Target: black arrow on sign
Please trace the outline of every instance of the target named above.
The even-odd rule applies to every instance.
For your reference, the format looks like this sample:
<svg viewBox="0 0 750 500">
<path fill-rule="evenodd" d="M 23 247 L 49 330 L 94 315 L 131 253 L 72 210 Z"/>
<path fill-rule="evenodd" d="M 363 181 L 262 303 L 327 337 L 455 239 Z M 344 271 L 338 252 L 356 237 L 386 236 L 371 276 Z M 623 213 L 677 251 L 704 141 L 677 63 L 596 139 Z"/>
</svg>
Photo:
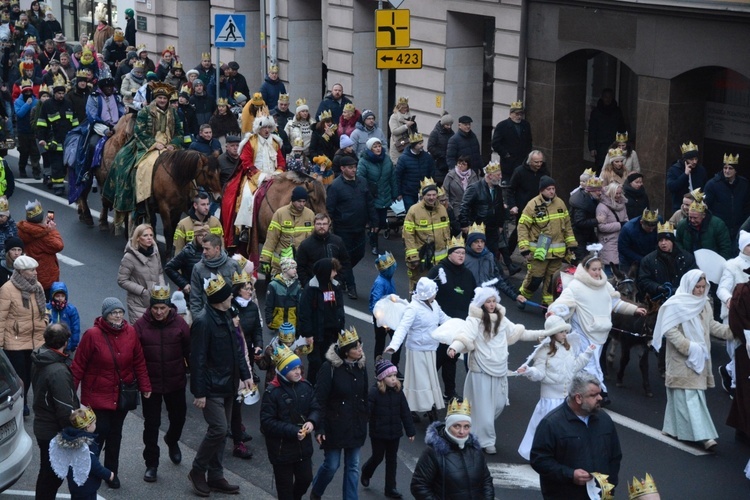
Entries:
<svg viewBox="0 0 750 500">
<path fill-rule="evenodd" d="M 390 57 L 385 55 L 380 59 L 384 62 L 387 62 L 393 60 L 393 57 Z"/>
</svg>

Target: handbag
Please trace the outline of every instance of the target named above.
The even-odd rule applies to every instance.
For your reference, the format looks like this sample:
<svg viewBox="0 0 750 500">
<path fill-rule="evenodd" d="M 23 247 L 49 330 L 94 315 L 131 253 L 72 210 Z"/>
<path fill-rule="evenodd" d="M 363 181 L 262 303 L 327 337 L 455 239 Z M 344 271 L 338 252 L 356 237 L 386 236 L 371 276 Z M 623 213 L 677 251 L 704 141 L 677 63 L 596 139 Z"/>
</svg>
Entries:
<svg viewBox="0 0 750 500">
<path fill-rule="evenodd" d="M 402 153 L 406 148 L 409 144 L 409 137 L 408 133 L 406 133 L 401 135 L 396 138 L 395 143 L 396 150 L 400 153 Z"/>
<path fill-rule="evenodd" d="M 118 392 L 117 409 L 126 411 L 135 410 L 138 405 L 140 400 L 137 379 L 135 379 L 130 383 L 125 383 L 122 378 L 114 351 L 108 338 L 106 333 L 102 332 L 112 356 L 115 368 L 119 379 Z"/>
</svg>

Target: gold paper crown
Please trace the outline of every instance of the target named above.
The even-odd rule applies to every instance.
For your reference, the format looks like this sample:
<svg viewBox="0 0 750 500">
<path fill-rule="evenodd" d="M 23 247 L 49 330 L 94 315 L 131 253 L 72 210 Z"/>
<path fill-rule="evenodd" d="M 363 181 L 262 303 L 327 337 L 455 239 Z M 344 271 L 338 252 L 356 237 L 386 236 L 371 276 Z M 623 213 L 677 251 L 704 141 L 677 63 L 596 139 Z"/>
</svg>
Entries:
<svg viewBox="0 0 750 500">
<path fill-rule="evenodd" d="M 489 162 L 484 168 L 484 173 L 487 174 L 492 174 L 501 170 L 501 166 L 499 162 L 493 161 Z"/>
<path fill-rule="evenodd" d="M 144 50 L 147 50 L 145 44 L 139 44 L 136 48 L 136 52 L 139 53 Z"/>
<path fill-rule="evenodd" d="M 603 182 L 601 178 L 597 177 L 590 177 L 586 182 L 586 188 L 591 188 L 593 189 L 602 188 L 603 184 Z"/>
<path fill-rule="evenodd" d="M 62 86 L 66 86 L 67 83 L 64 76 L 61 75 L 63 74 L 56 74 L 53 79 L 53 88 L 55 87 Z"/>
<path fill-rule="evenodd" d="M 41 204 L 37 199 L 33 202 L 28 202 L 25 207 L 26 213 L 27 218 L 31 219 L 41 214 L 43 210 Z"/>
<path fill-rule="evenodd" d="M 595 170 L 591 168 L 586 168 L 588 169 L 585 169 L 582 175 L 585 176 L 594 177 L 596 174 Z"/>
<path fill-rule="evenodd" d="M 178 101 L 179 96 L 178 95 L 178 94 L 175 89 L 175 91 L 169 96 L 170 101 L 175 102 L 173 101 Z"/>
<path fill-rule="evenodd" d="M 681 148 L 681 152 L 683 155 L 687 153 L 692 151 L 696 151 L 696 153 L 699 149 L 698 146 L 692 143 L 693 142 L 689 142 L 686 144 L 682 143 Z"/>
<path fill-rule="evenodd" d="M 164 286 L 160 285 L 153 285 L 151 292 L 151 297 L 155 300 L 169 300 L 171 296 L 170 289 L 168 285 Z"/>
<path fill-rule="evenodd" d="M 453 237 L 451 238 L 450 243 L 448 247 L 448 249 L 461 247 L 461 248 L 465 247 L 465 241 L 462 235 L 457 235 L 459 236 Z"/>
<path fill-rule="evenodd" d="M 217 101 L 217 105 L 220 106 L 228 106 L 228 99 L 226 98 L 219 98 Z"/>
<path fill-rule="evenodd" d="M 705 195 L 701 188 L 697 188 L 690 192 L 690 193 L 695 201 L 701 203 L 702 203 L 703 199 Z"/>
<path fill-rule="evenodd" d="M 211 60 L 211 56 L 209 52 L 203 52 L 201 55 L 201 60 Z"/>
<path fill-rule="evenodd" d="M 471 416 L 471 406 L 469 400 L 465 398 L 459 402 L 458 398 L 453 398 L 448 405 L 446 416 L 456 415 L 460 415 Z"/>
<path fill-rule="evenodd" d="M 618 132 L 616 133 L 615 142 L 621 142 L 626 143 L 628 140 L 628 133 L 627 131 L 623 133 Z"/>
<path fill-rule="evenodd" d="M 36 37 L 32 36 L 29 36 L 26 41 L 26 45 L 35 45 L 37 42 Z"/>
<path fill-rule="evenodd" d="M 178 69 L 183 69 L 184 67 L 182 63 L 178 61 L 177 61 L 173 63 L 172 68 L 173 70 Z"/>
<path fill-rule="evenodd" d="M 306 99 L 304 98 L 298 98 L 295 102 L 295 103 L 297 107 L 301 106 L 306 105 Z"/>
<path fill-rule="evenodd" d="M 285 331 L 279 328 L 278 333 L 278 338 L 280 343 L 287 344 L 293 344 L 296 339 L 296 332 L 293 330 Z"/>
<path fill-rule="evenodd" d="M 737 165 L 739 162 L 739 154 L 734 155 L 730 154 L 725 154 L 723 158 L 723 163 L 726 165 Z"/>
<path fill-rule="evenodd" d="M 421 133 L 417 133 L 411 134 L 410 132 L 409 136 L 409 140 L 410 144 L 414 144 L 416 143 L 423 142 L 423 136 Z"/>
<path fill-rule="evenodd" d="M 152 97 L 156 97 L 161 95 L 169 97 L 175 90 L 173 86 L 169 84 L 162 82 L 156 81 L 148 83 L 152 91 Z"/>
<path fill-rule="evenodd" d="M 284 344 L 280 344 L 274 348 L 272 355 L 272 360 L 274 364 L 277 368 L 282 367 L 285 363 L 286 360 L 292 356 L 295 356 L 294 352 L 285 345 Z"/>
<path fill-rule="evenodd" d="M 409 97 L 407 96 L 402 96 L 397 98 L 397 106 L 404 104 L 408 105 L 409 101 Z"/>
<path fill-rule="evenodd" d="M 48 93 L 49 95 L 49 89 L 47 85 L 45 84 L 44 84 L 40 86 L 39 91 L 39 95 L 41 95 L 43 93 Z"/>
<path fill-rule="evenodd" d="M 226 286 L 226 282 L 221 274 L 216 275 L 212 273 L 209 278 L 204 279 L 204 289 L 207 296 L 211 296 Z"/>
<path fill-rule="evenodd" d="M 610 149 L 608 152 L 608 156 L 611 158 L 620 157 L 624 156 L 624 155 L 623 151 L 619 148 L 613 148 L 615 149 Z"/>
<path fill-rule="evenodd" d="M 137 68 L 145 69 L 145 64 L 143 60 L 139 60 L 133 63 L 133 67 L 134 69 Z"/>
<path fill-rule="evenodd" d="M 657 234 L 668 233 L 675 234 L 675 228 L 673 224 L 669 221 L 667 221 L 663 224 L 659 223 L 657 225 Z"/>
<path fill-rule="evenodd" d="M 85 69 L 81 69 L 76 72 L 76 78 L 83 78 L 88 79 L 89 75 L 89 71 Z"/>
<path fill-rule="evenodd" d="M 345 329 L 341 331 L 338 335 L 338 347 L 340 348 L 358 341 L 360 340 L 355 327 L 351 326 L 349 330 Z"/>
<path fill-rule="evenodd" d="M 477 233 L 485 234 L 486 228 L 484 223 L 481 223 L 477 224 L 476 222 L 471 225 L 468 234 Z"/>
<path fill-rule="evenodd" d="M 332 119 L 332 112 L 329 110 L 324 110 L 319 116 L 319 121 L 323 121 L 328 119 Z"/>
<path fill-rule="evenodd" d="M 96 416 L 94 411 L 89 407 L 84 406 L 79 409 L 81 411 L 73 411 L 70 418 L 71 424 L 77 429 L 84 429 L 96 421 Z"/>
<path fill-rule="evenodd" d="M 174 45 L 169 45 L 165 48 L 165 52 L 168 51 L 173 54 L 175 54 L 176 50 Z"/>
<path fill-rule="evenodd" d="M 269 66 L 269 72 L 273 72 L 278 73 L 279 71 L 279 67 L 277 64 L 273 64 Z"/>
<path fill-rule="evenodd" d="M 436 186 L 436 184 L 432 177 L 424 177 L 422 181 L 420 183 L 420 192 L 424 189 L 429 186 Z"/>
<path fill-rule="evenodd" d="M 523 110 L 523 102 L 519 100 L 520 101 L 515 101 L 511 102 L 510 107 L 510 111 L 513 112 L 511 111 Z"/>
<path fill-rule="evenodd" d="M 381 271 L 386 269 L 390 267 L 396 263 L 395 259 L 392 253 L 386 250 L 385 254 L 379 255 L 376 260 L 376 265 L 378 270 Z"/>
<path fill-rule="evenodd" d="M 251 276 L 247 272 L 243 270 L 241 274 L 239 274 L 235 271 L 232 276 L 232 285 L 245 284 L 250 283 L 252 280 Z"/>
<path fill-rule="evenodd" d="M 648 494 L 652 494 L 659 493 L 653 479 L 649 473 L 646 473 L 645 480 L 640 480 L 634 476 L 632 483 L 628 483 L 629 496 L 629 500 L 634 500 Z"/>
<path fill-rule="evenodd" d="M 355 110 L 355 105 L 351 103 L 348 103 L 344 105 L 343 111 L 347 111 L 354 112 Z"/>
<path fill-rule="evenodd" d="M 608 482 L 608 475 L 596 472 L 592 473 L 592 475 L 595 479 L 601 489 L 601 500 L 610 500 L 614 499 L 613 493 L 614 485 Z"/>
<path fill-rule="evenodd" d="M 0 200 L 0 212 L 5 212 L 9 211 L 9 203 L 7 197 L 1 195 Z"/>
<path fill-rule="evenodd" d="M 445 191 L 442 187 L 438 187 L 437 194 L 438 199 L 442 199 L 446 197 L 447 197 L 447 195 Z"/>
<path fill-rule="evenodd" d="M 31 80 L 27 79 L 23 79 L 20 84 L 20 88 L 22 89 L 26 87 L 33 87 L 33 83 Z"/>
<path fill-rule="evenodd" d="M 701 201 L 697 201 L 692 202 L 689 208 L 689 211 L 699 213 L 705 213 L 707 208 L 707 206 Z"/>
<path fill-rule="evenodd" d="M 659 210 L 657 209 L 652 211 L 647 208 L 645 208 L 642 213 L 642 218 L 641 216 L 642 221 L 649 223 L 658 223 L 658 216 Z"/>
<path fill-rule="evenodd" d="M 281 93 L 283 94 L 279 94 L 278 102 L 283 103 L 288 103 L 290 102 L 290 98 L 289 94 L 287 94 Z"/>
<path fill-rule="evenodd" d="M 190 87 L 186 84 L 182 86 L 180 90 L 180 93 L 185 93 L 190 94 L 191 92 L 191 91 Z"/>
<path fill-rule="evenodd" d="M 293 148 L 299 148 L 304 149 L 304 140 L 300 137 L 298 137 L 293 140 Z"/>
</svg>

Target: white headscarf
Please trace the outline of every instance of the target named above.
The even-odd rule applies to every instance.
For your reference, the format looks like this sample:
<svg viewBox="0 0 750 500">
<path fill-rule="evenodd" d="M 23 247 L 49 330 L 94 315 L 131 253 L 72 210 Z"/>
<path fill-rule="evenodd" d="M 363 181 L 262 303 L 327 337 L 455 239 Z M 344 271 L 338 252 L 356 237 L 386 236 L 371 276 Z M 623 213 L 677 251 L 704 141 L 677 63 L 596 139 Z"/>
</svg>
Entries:
<svg viewBox="0 0 750 500">
<path fill-rule="evenodd" d="M 659 310 L 657 320 L 654 331 L 653 346 L 658 352 L 661 347 L 662 341 L 665 333 L 676 326 L 681 324 L 686 338 L 692 342 L 699 344 L 705 349 L 705 340 L 699 315 L 703 310 L 708 299 L 708 285 L 701 296 L 693 295 L 693 289 L 700 280 L 705 278 L 705 274 L 699 270 L 689 270 L 682 278 L 676 293 L 665 302 Z"/>
</svg>

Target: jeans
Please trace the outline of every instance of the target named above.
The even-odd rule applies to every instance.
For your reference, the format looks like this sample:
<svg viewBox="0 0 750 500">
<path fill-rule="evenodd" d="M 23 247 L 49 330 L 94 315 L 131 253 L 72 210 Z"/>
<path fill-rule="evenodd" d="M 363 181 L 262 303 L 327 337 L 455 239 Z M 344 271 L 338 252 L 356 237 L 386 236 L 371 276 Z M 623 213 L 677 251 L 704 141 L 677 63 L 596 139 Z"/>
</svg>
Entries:
<svg viewBox="0 0 750 500">
<path fill-rule="evenodd" d="M 295 462 L 288 464 L 279 464 L 273 465 L 273 468 L 278 500 L 301 500 L 303 496 L 307 491 L 313 479 L 312 472 L 312 462 L 310 458 Z"/>
<path fill-rule="evenodd" d="M 35 500 L 55 500 L 59 488 L 62 484 L 63 480 L 56 475 L 51 466 L 49 454 L 49 445 L 51 440 L 46 440 L 36 439 L 40 450 L 40 467 L 36 485 L 36 491 Z"/>
<path fill-rule="evenodd" d="M 162 400 L 166 406 L 169 422 L 169 427 L 165 436 L 165 443 L 169 446 L 176 444 L 179 440 L 185 423 L 187 410 L 185 393 L 184 388 L 167 394 L 152 393 L 150 398 L 142 398 L 142 406 L 144 422 L 143 438 L 144 446 L 143 457 L 145 461 L 146 467 L 159 467 L 160 449 L 158 445 L 159 428 L 161 424 Z"/>
<path fill-rule="evenodd" d="M 223 478 L 223 456 L 227 433 L 232 416 L 233 396 L 225 397 L 207 397 L 203 413 L 208 427 L 206 434 L 197 451 L 192 467 L 201 473 L 207 473 L 207 481 L 216 481 Z"/>
<path fill-rule="evenodd" d="M 397 454 L 399 446 L 400 438 L 389 440 L 377 439 L 371 437 L 372 455 L 365 463 L 362 469 L 362 477 L 368 479 L 372 477 L 375 471 L 385 457 L 386 462 L 385 479 L 385 491 L 390 492 L 396 489 L 396 473 L 398 461 Z"/>
<path fill-rule="evenodd" d="M 325 457 L 323 463 L 320 467 L 313 481 L 311 492 L 318 496 L 323 496 L 326 488 L 333 478 L 338 469 L 340 464 L 342 451 L 344 452 L 345 458 L 345 465 L 344 478 L 342 490 L 343 498 L 347 500 L 358 500 L 359 462 L 360 447 L 355 448 L 337 449 L 328 449 L 324 450 Z"/>
<path fill-rule="evenodd" d="M 100 451 L 104 450 L 104 467 L 117 474 L 119 467 L 119 455 L 122 437 L 122 430 L 124 421 L 129 411 L 121 410 L 104 410 L 94 409 L 97 420 L 96 441 L 99 445 Z"/>
</svg>

